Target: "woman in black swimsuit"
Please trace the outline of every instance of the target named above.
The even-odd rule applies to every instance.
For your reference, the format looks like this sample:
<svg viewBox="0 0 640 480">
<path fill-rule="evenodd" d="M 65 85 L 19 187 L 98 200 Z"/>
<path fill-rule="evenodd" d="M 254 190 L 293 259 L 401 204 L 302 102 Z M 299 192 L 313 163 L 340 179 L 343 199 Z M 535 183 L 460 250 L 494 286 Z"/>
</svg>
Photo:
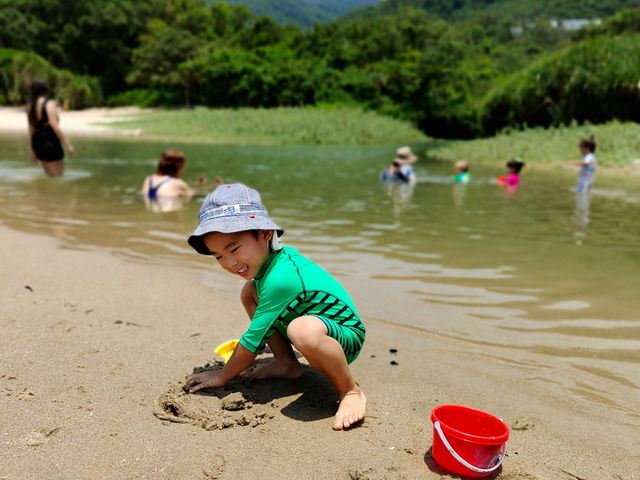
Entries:
<svg viewBox="0 0 640 480">
<path fill-rule="evenodd" d="M 48 97 L 49 89 L 47 83 L 41 80 L 34 80 L 31 85 L 31 100 L 26 111 L 28 115 L 32 157 L 33 162 L 40 161 L 46 174 L 50 177 L 62 176 L 64 172 L 64 151 L 61 144 L 64 144 L 68 153 L 73 156 L 74 149 L 61 130 L 59 124 L 56 103 Z"/>
</svg>

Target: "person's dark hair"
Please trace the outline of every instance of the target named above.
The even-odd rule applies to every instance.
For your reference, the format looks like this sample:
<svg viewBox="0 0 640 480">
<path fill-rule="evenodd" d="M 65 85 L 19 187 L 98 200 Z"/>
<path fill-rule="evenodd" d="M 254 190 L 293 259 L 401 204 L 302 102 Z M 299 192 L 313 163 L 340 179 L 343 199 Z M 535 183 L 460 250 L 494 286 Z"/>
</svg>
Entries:
<svg viewBox="0 0 640 480">
<path fill-rule="evenodd" d="M 507 168 L 508 168 L 514 171 L 514 173 L 519 174 L 522 169 L 525 165 L 525 164 L 522 160 L 515 158 L 510 160 L 510 161 L 506 163 Z"/>
<path fill-rule="evenodd" d="M 48 83 L 44 80 L 40 79 L 34 79 L 30 85 L 30 100 L 28 116 L 30 124 L 35 124 L 37 121 L 36 109 L 37 101 L 40 97 L 47 97 L 50 91 Z"/>
<path fill-rule="evenodd" d="M 186 159 L 183 153 L 177 150 L 169 149 L 162 153 L 158 165 L 156 174 L 161 175 L 167 175 L 175 178 L 183 167 L 186 161 Z"/>
<path fill-rule="evenodd" d="M 579 146 L 581 149 L 583 148 L 588 150 L 589 152 L 594 153 L 596 150 L 596 143 L 593 135 L 591 135 L 588 139 L 584 139 L 580 141 Z"/>
</svg>

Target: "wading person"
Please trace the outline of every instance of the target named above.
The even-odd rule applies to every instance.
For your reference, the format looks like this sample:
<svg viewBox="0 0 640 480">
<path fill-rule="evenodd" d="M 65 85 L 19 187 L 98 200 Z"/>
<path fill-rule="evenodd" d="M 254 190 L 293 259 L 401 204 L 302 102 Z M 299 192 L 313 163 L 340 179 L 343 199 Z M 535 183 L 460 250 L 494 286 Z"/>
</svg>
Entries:
<svg viewBox="0 0 640 480">
<path fill-rule="evenodd" d="M 27 109 L 29 127 L 32 161 L 40 162 L 46 174 L 50 177 L 62 176 L 64 172 L 64 155 L 63 144 L 70 155 L 74 154 L 74 148 L 65 136 L 60 127 L 56 102 L 49 98 L 49 86 L 44 80 L 34 80 L 31 84 L 31 99 Z"/>
</svg>

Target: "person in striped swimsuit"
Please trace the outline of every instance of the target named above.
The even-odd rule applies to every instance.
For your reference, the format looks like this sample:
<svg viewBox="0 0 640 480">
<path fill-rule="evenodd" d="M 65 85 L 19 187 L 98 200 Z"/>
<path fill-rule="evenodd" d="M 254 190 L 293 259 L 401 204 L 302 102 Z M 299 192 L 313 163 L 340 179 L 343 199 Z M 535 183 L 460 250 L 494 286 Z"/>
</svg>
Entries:
<svg viewBox="0 0 640 480">
<path fill-rule="evenodd" d="M 365 327 L 350 296 L 337 280 L 326 271 L 292 247 L 282 246 L 278 238 L 285 232 L 270 219 L 258 192 L 242 184 L 220 185 L 204 200 L 199 217 L 199 225 L 189 239 L 189 243 L 198 253 L 214 256 L 224 269 L 247 280 L 241 294 L 242 303 L 251 320 L 232 356 L 222 370 L 197 373 L 190 376 L 184 387 L 192 394 L 203 388 L 220 388 L 251 366 L 256 357 L 268 344 L 275 358 L 267 364 L 248 373 L 252 378 L 299 378 L 304 372 L 294 353 L 292 345 L 306 358 L 312 367 L 325 375 L 337 390 L 340 402 L 333 424 L 335 430 L 347 429 L 364 420 L 366 409 L 366 397 L 353 378 L 349 366 L 359 355 L 365 339 Z"/>
</svg>

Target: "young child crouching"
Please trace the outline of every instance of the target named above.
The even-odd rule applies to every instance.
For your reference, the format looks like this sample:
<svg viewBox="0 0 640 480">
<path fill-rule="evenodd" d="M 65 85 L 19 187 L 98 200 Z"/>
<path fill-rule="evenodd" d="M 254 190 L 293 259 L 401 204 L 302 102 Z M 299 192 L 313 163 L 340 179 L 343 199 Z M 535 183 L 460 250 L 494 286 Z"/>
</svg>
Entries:
<svg viewBox="0 0 640 480">
<path fill-rule="evenodd" d="M 337 430 L 347 429 L 365 418 L 366 397 L 354 380 L 348 365 L 359 356 L 365 337 L 365 328 L 348 293 L 330 274 L 292 248 L 281 245 L 278 238 L 285 232 L 270 219 L 258 192 L 242 184 L 220 185 L 204 199 L 199 216 L 199 225 L 189 239 L 189 243 L 198 253 L 214 256 L 224 269 L 247 280 L 241 292 L 241 301 L 251 320 L 232 356 L 222 370 L 197 373 L 188 377 L 185 387 L 192 394 L 203 388 L 220 388 L 251 366 L 256 356 L 268 345 L 275 356 L 271 362 L 250 372 L 249 376 L 256 379 L 277 378 L 298 379 L 304 372 L 293 351 L 292 344 L 304 356 L 312 367 L 326 376 L 337 390 L 340 402 L 332 427 Z"/>
</svg>

